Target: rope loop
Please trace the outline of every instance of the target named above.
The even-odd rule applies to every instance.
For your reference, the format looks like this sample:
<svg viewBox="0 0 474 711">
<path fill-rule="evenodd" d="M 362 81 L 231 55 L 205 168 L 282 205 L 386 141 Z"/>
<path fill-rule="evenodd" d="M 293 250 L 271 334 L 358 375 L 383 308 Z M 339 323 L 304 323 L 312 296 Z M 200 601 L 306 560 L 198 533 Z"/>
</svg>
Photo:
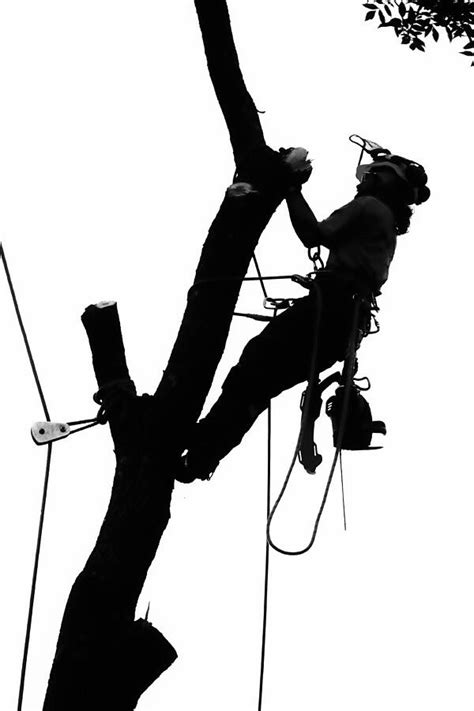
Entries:
<svg viewBox="0 0 474 711">
<path fill-rule="evenodd" d="M 100 387 L 98 391 L 93 396 L 93 400 L 101 406 L 96 417 L 97 424 L 106 424 L 109 420 L 112 410 L 125 398 L 130 398 L 136 396 L 136 387 L 131 379 L 124 378 L 110 381 Z"/>
</svg>

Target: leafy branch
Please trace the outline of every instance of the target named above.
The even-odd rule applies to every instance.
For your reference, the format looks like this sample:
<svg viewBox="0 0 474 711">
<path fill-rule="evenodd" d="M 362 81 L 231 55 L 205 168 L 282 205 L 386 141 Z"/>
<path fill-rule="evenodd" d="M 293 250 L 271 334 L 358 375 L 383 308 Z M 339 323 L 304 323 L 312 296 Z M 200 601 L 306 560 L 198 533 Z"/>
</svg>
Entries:
<svg viewBox="0 0 474 711">
<path fill-rule="evenodd" d="M 377 19 L 380 27 L 391 27 L 400 39 L 402 44 L 409 45 L 410 49 L 415 50 L 425 51 L 425 39 L 430 36 L 437 42 L 440 35 L 439 29 L 444 29 L 450 42 L 457 38 L 463 38 L 466 43 L 460 53 L 469 57 L 474 57 L 474 3 L 470 0 L 424 0 L 417 2 L 410 0 L 373 0 L 362 5 L 368 10 L 365 21 Z M 473 60 L 470 66 L 474 66 Z"/>
</svg>

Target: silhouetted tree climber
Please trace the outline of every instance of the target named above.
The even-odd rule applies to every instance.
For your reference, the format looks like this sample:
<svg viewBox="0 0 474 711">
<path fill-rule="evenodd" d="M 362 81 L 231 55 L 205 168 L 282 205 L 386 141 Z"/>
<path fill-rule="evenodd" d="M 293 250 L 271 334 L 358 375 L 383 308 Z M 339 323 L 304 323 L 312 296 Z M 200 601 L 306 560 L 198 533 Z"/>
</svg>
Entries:
<svg viewBox="0 0 474 711">
<path fill-rule="evenodd" d="M 289 189 L 286 199 L 292 224 L 298 237 L 307 248 L 322 245 L 330 250 L 325 270 L 317 275 L 319 296 L 311 292 L 275 318 L 245 348 L 237 365 L 232 368 L 223 385 L 221 395 L 206 417 L 194 427 L 188 445 L 188 452 L 181 458 L 176 477 L 183 482 L 209 478 L 223 457 L 240 442 L 258 416 L 268 405 L 271 398 L 308 378 L 314 338 L 316 298 L 321 298 L 316 370 L 320 373 L 345 357 L 352 324 L 355 293 L 370 299 L 379 293 L 388 276 L 389 267 L 394 255 L 398 236 L 407 232 L 412 214 L 410 204 L 421 204 L 430 197 L 426 174 L 422 166 L 399 156 L 389 155 L 358 167 L 357 176 L 360 180 L 355 198 L 319 223 L 297 187 Z"/>
</svg>

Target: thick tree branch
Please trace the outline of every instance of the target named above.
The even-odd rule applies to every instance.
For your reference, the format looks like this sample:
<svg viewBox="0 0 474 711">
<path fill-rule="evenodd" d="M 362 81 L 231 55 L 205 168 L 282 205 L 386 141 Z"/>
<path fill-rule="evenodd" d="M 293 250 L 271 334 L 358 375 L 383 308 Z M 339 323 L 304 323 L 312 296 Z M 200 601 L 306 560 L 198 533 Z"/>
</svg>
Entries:
<svg viewBox="0 0 474 711">
<path fill-rule="evenodd" d="M 237 198 L 226 196 L 210 229 L 202 251 L 193 286 L 189 291 L 187 304 L 179 332 L 161 383 L 157 391 L 157 396 L 167 403 L 167 422 L 178 454 L 187 445 L 187 431 L 195 423 L 201 412 L 219 362 L 223 353 L 241 286 L 260 236 L 283 196 L 283 190 L 270 183 L 262 184 L 259 193 Z M 280 162 L 279 156 L 266 148 L 262 157 L 276 169 L 268 173 L 273 176 L 278 173 Z"/>
<path fill-rule="evenodd" d="M 232 33 L 226 0 L 195 0 L 195 6 L 201 30 L 210 77 L 228 129 L 237 169 L 252 151 L 265 145 L 265 141 L 258 114 L 252 98 L 247 90 L 241 71 Z"/>
</svg>

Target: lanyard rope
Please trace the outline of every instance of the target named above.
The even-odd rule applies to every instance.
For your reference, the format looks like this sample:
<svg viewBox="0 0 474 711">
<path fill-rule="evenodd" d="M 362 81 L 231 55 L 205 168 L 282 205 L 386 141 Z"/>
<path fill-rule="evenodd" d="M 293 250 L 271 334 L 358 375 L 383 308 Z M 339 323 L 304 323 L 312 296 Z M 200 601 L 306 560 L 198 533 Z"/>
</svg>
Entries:
<svg viewBox="0 0 474 711">
<path fill-rule="evenodd" d="M 48 444 L 42 499 L 39 521 L 36 547 L 33 570 L 27 620 L 20 678 L 17 710 L 21 711 L 23 700 L 28 654 L 37 581 L 40 554 L 46 506 L 52 451 L 52 444 Z M 4 268 L 17 319 L 22 335 L 30 365 L 44 413 L 46 421 L 50 422 L 50 417 L 32 353 L 21 315 L 6 258 L 3 246 L 0 242 L 0 255 Z"/>
<path fill-rule="evenodd" d="M 255 253 L 253 255 L 253 262 L 255 266 L 257 273 L 261 286 L 263 294 L 265 299 L 269 297 L 268 296 L 264 282 Z"/>
<path fill-rule="evenodd" d="M 318 530 L 319 525 L 326 503 L 337 463 L 341 453 L 344 433 L 348 413 L 349 401 L 349 387 L 354 371 L 355 356 L 357 345 L 357 328 L 359 317 L 359 300 L 356 298 L 349 347 L 349 355 L 346 359 L 343 373 L 344 395 L 335 453 L 326 484 L 322 500 L 315 521 L 311 537 L 307 545 L 302 549 L 291 551 L 280 548 L 272 540 L 270 530 L 273 518 L 288 485 L 297 457 L 301 443 L 305 420 L 309 409 L 310 395 L 310 386 L 315 384 L 317 377 L 316 367 L 317 335 L 313 353 L 308 392 L 305 401 L 301 425 L 297 443 L 284 483 L 270 514 L 267 524 L 267 536 L 270 546 L 279 553 L 290 556 L 304 555 L 313 546 Z M 318 315 L 315 330 L 318 334 L 320 314 Z M 320 293 L 318 293 L 318 302 L 320 302 Z"/>
</svg>

